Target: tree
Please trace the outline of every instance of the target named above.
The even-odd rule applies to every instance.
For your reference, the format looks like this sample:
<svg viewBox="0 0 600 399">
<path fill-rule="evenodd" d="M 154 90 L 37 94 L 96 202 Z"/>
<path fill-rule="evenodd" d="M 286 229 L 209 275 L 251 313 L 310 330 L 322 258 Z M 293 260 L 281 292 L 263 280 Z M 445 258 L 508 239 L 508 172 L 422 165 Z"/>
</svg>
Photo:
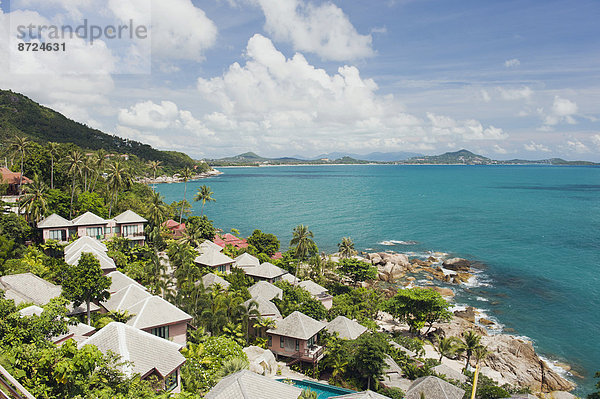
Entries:
<svg viewBox="0 0 600 399">
<path fill-rule="evenodd" d="M 119 191 L 125 188 L 130 186 L 132 180 L 128 168 L 117 160 L 109 165 L 108 174 L 108 185 L 112 192 L 109 210 L 109 217 L 110 219 L 113 207 L 113 199 L 116 204 Z"/>
<path fill-rule="evenodd" d="M 26 137 L 22 136 L 15 136 L 10 143 L 9 149 L 20 156 L 20 167 L 19 190 L 19 197 L 22 193 L 22 184 L 24 169 L 23 167 L 24 163 L 24 159 L 27 153 L 31 143 Z"/>
<path fill-rule="evenodd" d="M 184 183 L 184 190 L 183 201 L 186 201 L 187 185 L 188 180 L 192 177 L 193 173 L 191 169 L 189 167 L 185 167 L 181 173 L 181 177 Z M 179 220 L 179 223 L 181 223 L 183 218 L 183 207 L 182 207 Z"/>
<path fill-rule="evenodd" d="M 156 181 L 156 175 L 159 169 L 162 162 L 157 160 L 153 160 L 149 162 L 148 165 L 151 169 L 153 172 L 153 182 Z"/>
<path fill-rule="evenodd" d="M 107 156 L 106 150 L 100 149 L 96 154 L 93 162 L 94 166 L 94 170 L 95 176 L 93 184 L 91 188 L 92 193 L 94 191 L 98 180 L 100 176 L 103 173 L 106 162 Z"/>
<path fill-rule="evenodd" d="M 54 165 L 55 159 L 59 154 L 59 147 L 58 143 L 53 142 L 49 142 L 47 145 L 48 154 L 51 158 L 51 183 L 50 188 L 54 190 Z"/>
<path fill-rule="evenodd" d="M 353 241 L 348 237 L 343 237 L 341 243 L 338 244 L 338 249 L 339 253 L 342 258 L 348 258 L 353 256 L 357 254 L 357 251 L 355 250 Z"/>
<path fill-rule="evenodd" d="M 387 311 L 395 317 L 409 325 L 410 331 L 414 334 L 420 335 L 420 331 L 427 323 L 429 327 L 426 333 L 427 334 L 435 322 L 447 321 L 451 319 L 452 313 L 448 311 L 449 304 L 442 298 L 440 294 L 431 289 L 414 287 L 410 289 L 399 289 L 395 296 L 388 300 L 386 304 Z"/>
<path fill-rule="evenodd" d="M 252 234 L 247 240 L 248 244 L 254 246 L 259 253 L 264 253 L 270 256 L 274 255 L 278 251 L 280 246 L 280 242 L 274 234 L 264 233 L 261 230 L 255 229 Z"/>
<path fill-rule="evenodd" d="M 67 277 L 62 285 L 63 291 L 63 295 L 68 299 L 72 301 L 75 306 L 78 306 L 85 302 L 87 310 L 87 324 L 90 325 L 90 305 L 91 301 L 104 301 L 110 297 L 108 290 L 111 284 L 111 279 L 103 275 L 99 261 L 90 253 L 82 253 L 81 257 L 76 265 L 72 266 L 67 272 Z"/>
<path fill-rule="evenodd" d="M 446 338 L 441 337 L 436 335 L 436 341 L 435 348 L 440 355 L 439 361 L 441 362 L 443 357 L 453 358 L 459 350 L 461 342 L 459 338 L 454 336 Z"/>
<path fill-rule="evenodd" d="M 374 279 L 377 275 L 377 268 L 369 263 L 356 259 L 351 259 L 347 258 L 341 260 L 339 266 L 340 272 L 349 277 L 353 282 L 355 286 L 359 282 Z"/>
<path fill-rule="evenodd" d="M 26 193 L 20 203 L 20 209 L 26 211 L 27 219 L 30 223 L 37 223 L 46 214 L 48 209 L 47 194 L 47 185 L 41 180 L 37 174 L 34 175 L 32 183 L 26 188 L 25 193 Z"/>
<path fill-rule="evenodd" d="M 241 323 L 242 328 L 244 331 L 244 336 L 247 343 L 248 341 L 248 332 L 251 319 L 260 317 L 260 313 L 258 310 L 258 303 L 253 299 L 251 299 L 247 306 L 243 305 L 240 306 L 240 312 L 239 316 Z"/>
<path fill-rule="evenodd" d="M 309 230 L 308 226 L 303 225 L 299 225 L 293 229 L 292 238 L 290 242 L 290 246 L 295 248 L 295 255 L 297 259 L 301 260 L 305 260 L 309 254 L 312 249 L 313 251 L 316 245 L 312 239 L 314 236 L 313 232 Z"/>
<path fill-rule="evenodd" d="M 469 330 L 462 333 L 461 349 L 466 352 L 466 357 L 465 370 L 470 364 L 470 360 L 475 351 L 479 351 L 482 346 L 480 342 L 482 337 L 471 330 Z"/>
<path fill-rule="evenodd" d="M 69 218 L 72 218 L 73 202 L 75 191 L 76 182 L 77 176 L 81 174 L 81 171 L 83 163 L 83 157 L 82 153 L 78 150 L 71 150 L 65 159 L 68 169 L 68 174 L 72 177 L 72 181 L 71 196 L 69 214 Z"/>
<path fill-rule="evenodd" d="M 382 336 L 376 333 L 362 334 L 355 342 L 357 348 L 352 360 L 352 365 L 359 373 L 363 377 L 367 379 L 367 389 L 370 389 L 370 384 L 371 380 L 377 382 L 383 371 L 388 344 Z"/>
<path fill-rule="evenodd" d="M 165 220 L 168 212 L 167 207 L 163 201 L 163 196 L 157 192 L 153 192 L 150 199 L 148 209 L 148 218 L 151 227 L 160 227 Z"/>
<path fill-rule="evenodd" d="M 588 395 L 587 399 L 600 399 L 600 382 L 599 380 L 596 384 L 596 389 L 598 389 L 598 391 L 590 394 Z M 599 378 L 600 380 L 600 372 L 596 372 L 595 374 L 595 378 Z"/>
<path fill-rule="evenodd" d="M 209 186 L 203 185 L 202 187 L 198 189 L 196 196 L 194 197 L 194 201 L 199 202 L 197 201 L 201 201 L 202 203 L 201 211 L 201 215 L 203 215 L 203 209 L 206 202 L 216 202 L 216 201 L 212 196 L 213 192 L 211 191 Z"/>
</svg>

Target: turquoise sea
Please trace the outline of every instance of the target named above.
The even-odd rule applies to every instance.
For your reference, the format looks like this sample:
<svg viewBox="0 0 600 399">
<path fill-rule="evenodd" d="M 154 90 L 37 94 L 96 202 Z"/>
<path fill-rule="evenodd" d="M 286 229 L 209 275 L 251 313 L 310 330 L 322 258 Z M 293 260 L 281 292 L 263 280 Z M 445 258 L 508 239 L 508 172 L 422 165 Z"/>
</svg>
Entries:
<svg viewBox="0 0 600 399">
<path fill-rule="evenodd" d="M 244 168 L 222 168 L 224 174 L 218 177 L 188 183 L 188 201 L 200 185 L 209 184 L 218 202 L 206 204 L 205 213 L 224 231 L 235 227 L 247 236 L 256 228 L 276 234 L 286 248 L 294 226 L 304 223 L 310 227 L 321 250 L 334 252 L 341 237 L 350 236 L 359 250 L 367 249 L 422 253 L 429 251 L 440 251 L 478 261 L 484 265 L 478 284 L 458 294 L 457 301 L 478 307 L 514 334 L 526 336 L 533 340 L 539 352 L 550 359 L 568 362 L 586 378 L 574 380 L 580 385 L 579 395 L 592 391 L 594 371 L 600 370 L 600 167 L 513 166 L 412 166 L 362 165 L 358 166 L 311 166 Z M 183 183 L 157 185 L 167 202 L 183 199 Z M 382 245 L 382 241 L 416 241 L 413 245 Z M 200 214 L 200 203 L 194 203 L 194 214 Z"/>
</svg>

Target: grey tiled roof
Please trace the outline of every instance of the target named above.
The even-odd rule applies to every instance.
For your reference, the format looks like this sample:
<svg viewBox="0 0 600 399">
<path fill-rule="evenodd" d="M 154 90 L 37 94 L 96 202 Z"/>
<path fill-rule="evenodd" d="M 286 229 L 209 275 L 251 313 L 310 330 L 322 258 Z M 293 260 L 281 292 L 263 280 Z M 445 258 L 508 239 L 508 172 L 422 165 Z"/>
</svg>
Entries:
<svg viewBox="0 0 600 399">
<path fill-rule="evenodd" d="M 251 268 L 247 268 L 243 271 L 248 275 L 255 277 L 267 279 L 273 279 L 281 276 L 287 273 L 286 271 L 268 262 L 265 262 L 258 266 Z"/>
<path fill-rule="evenodd" d="M 135 284 L 131 284 L 112 294 L 108 300 L 102 303 L 102 306 L 109 311 L 122 311 L 127 310 L 143 300 L 152 296 L 144 288 Z"/>
<path fill-rule="evenodd" d="M 307 280 L 299 283 L 298 285 L 310 293 L 310 294 L 315 296 L 324 293 L 328 292 L 328 290 L 311 280 Z"/>
<path fill-rule="evenodd" d="M 322 322 L 315 320 L 308 316 L 298 311 L 295 311 L 282 320 L 277 322 L 276 327 L 266 332 L 288 337 L 305 340 L 309 339 L 325 328 L 326 324 Z"/>
<path fill-rule="evenodd" d="M 196 250 L 201 254 L 212 251 L 220 252 L 224 249 L 210 240 L 205 240 L 198 246 Z"/>
<path fill-rule="evenodd" d="M 76 265 L 81 257 L 82 253 L 90 253 L 99 261 L 101 269 L 105 272 L 112 271 L 117 269 L 116 265 L 113 259 L 109 257 L 106 253 L 98 250 L 94 247 L 85 244 L 76 250 L 74 250 L 65 255 L 65 262 L 70 265 Z"/>
<path fill-rule="evenodd" d="M 330 322 L 327 325 L 326 329 L 331 333 L 336 332 L 338 333 L 340 338 L 354 340 L 367 331 L 367 328 L 355 321 L 351 320 L 344 316 L 340 315 Z"/>
<path fill-rule="evenodd" d="M 283 295 L 283 290 L 276 286 L 268 282 L 264 281 L 260 281 L 248 288 L 250 294 L 252 298 L 263 298 L 267 300 L 271 300 L 275 298 L 282 299 Z"/>
<path fill-rule="evenodd" d="M 213 267 L 230 264 L 231 264 L 235 261 L 228 256 L 216 251 L 212 250 L 208 250 L 199 256 L 195 258 L 194 262 L 198 264 L 206 266 Z"/>
<path fill-rule="evenodd" d="M 276 305 L 270 301 L 261 297 L 256 298 L 252 298 L 244 302 L 243 305 L 247 307 L 251 301 L 255 301 L 258 305 L 257 309 L 261 317 L 268 317 L 281 319 L 282 317 L 280 312 Z"/>
<path fill-rule="evenodd" d="M 444 364 L 441 364 L 431 369 L 438 375 L 444 375 L 450 379 L 457 380 L 463 383 L 467 382 L 468 377 L 460 372 Z"/>
<path fill-rule="evenodd" d="M 37 223 L 37 227 L 41 229 L 44 228 L 54 228 L 67 227 L 71 227 L 74 225 L 70 221 L 56 214 L 53 214 Z"/>
<path fill-rule="evenodd" d="M 265 376 L 259 375 L 247 370 L 242 370 L 224 378 L 218 383 L 206 394 L 205 399 L 296 399 L 301 395 L 302 391 L 300 388 L 274 380 Z"/>
<path fill-rule="evenodd" d="M 286 281 L 292 285 L 297 285 L 300 281 L 297 277 L 289 273 L 287 273 L 282 276 L 281 275 L 281 280 Z"/>
<path fill-rule="evenodd" d="M 53 298 L 60 296 L 62 288 L 47 281 L 31 273 L 22 273 L 24 274 L 8 275 L 0 277 L 0 289 L 5 290 L 5 299 L 13 299 L 17 305 L 23 303 L 32 303 L 38 305 L 45 305 Z"/>
<path fill-rule="evenodd" d="M 260 261 L 255 257 L 247 253 L 243 253 L 234 259 L 235 261 L 236 266 L 242 268 L 251 267 L 255 267 L 260 265 Z"/>
<path fill-rule="evenodd" d="M 108 221 L 93 213 L 88 211 L 81 215 L 75 218 L 71 221 L 74 226 L 98 225 L 107 225 Z"/>
<path fill-rule="evenodd" d="M 147 220 L 131 210 L 128 210 L 114 217 L 115 222 L 119 224 L 134 223 L 145 223 L 148 221 Z"/>
<path fill-rule="evenodd" d="M 144 329 L 164 325 L 174 324 L 180 322 L 192 320 L 192 316 L 181 310 L 167 301 L 157 296 L 151 296 L 127 309 L 130 314 L 136 314 L 126 324 L 140 329 Z"/>
<path fill-rule="evenodd" d="M 111 285 L 108 291 L 112 294 L 117 292 L 124 288 L 129 287 L 127 286 L 133 285 L 146 291 L 146 287 L 145 287 L 123 273 L 119 271 L 114 271 L 107 274 L 107 277 L 111 277 Z"/>
<path fill-rule="evenodd" d="M 88 236 L 84 236 L 79 238 L 75 241 L 71 243 L 64 248 L 65 258 L 69 254 L 85 246 L 91 247 L 97 249 L 98 251 L 105 252 L 108 250 L 105 244 L 101 243 L 100 241 L 95 238 Z"/>
<path fill-rule="evenodd" d="M 375 392 L 368 390 L 366 391 L 352 393 L 339 396 L 330 397 L 329 399 L 391 399 L 387 396 L 385 396 Z M 435 398 L 430 398 L 433 399 Z"/>
<path fill-rule="evenodd" d="M 425 376 L 427 377 L 422 377 L 415 380 L 406 393 L 405 399 L 420 399 L 422 393 L 426 398 L 439 399 L 462 399 L 465 391 L 435 376 Z"/>
<path fill-rule="evenodd" d="M 133 366 L 127 365 L 121 367 L 127 376 L 131 376 L 136 373 L 144 377 L 155 371 L 162 377 L 166 377 L 185 363 L 185 357 L 179 352 L 181 345 L 158 337 L 151 334 L 118 322 L 112 322 L 89 338 L 78 345 L 79 349 L 86 345 L 94 345 L 103 353 L 110 351 L 121 356 L 121 360 L 132 362 Z"/>
<path fill-rule="evenodd" d="M 202 277 L 202 283 L 204 287 L 204 288 L 208 288 L 214 285 L 215 284 L 219 284 L 222 288 L 227 289 L 230 285 L 231 284 L 221 277 L 213 273 L 209 273 Z"/>
</svg>

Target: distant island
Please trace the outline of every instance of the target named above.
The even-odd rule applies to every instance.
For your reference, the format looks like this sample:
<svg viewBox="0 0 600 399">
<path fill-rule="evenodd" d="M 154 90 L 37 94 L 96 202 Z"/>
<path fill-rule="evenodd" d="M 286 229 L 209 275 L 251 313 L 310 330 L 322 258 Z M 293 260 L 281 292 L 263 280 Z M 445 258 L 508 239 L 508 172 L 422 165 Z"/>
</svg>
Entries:
<svg viewBox="0 0 600 399">
<path fill-rule="evenodd" d="M 431 156 L 400 152 L 401 153 L 373 153 L 363 156 L 352 154 L 338 153 L 324 154 L 312 159 L 306 159 L 298 156 L 294 157 L 268 158 L 260 156 L 252 152 L 244 153 L 236 156 L 217 159 L 207 159 L 206 162 L 211 166 L 258 166 L 281 165 L 298 165 L 307 164 L 312 165 L 343 164 L 392 164 L 415 165 L 558 165 L 575 166 L 600 165 L 596 163 L 587 161 L 569 161 L 559 158 L 536 160 L 515 159 L 511 160 L 495 160 L 481 155 L 475 154 L 465 149 L 454 152 L 449 152 L 439 155 Z"/>
</svg>

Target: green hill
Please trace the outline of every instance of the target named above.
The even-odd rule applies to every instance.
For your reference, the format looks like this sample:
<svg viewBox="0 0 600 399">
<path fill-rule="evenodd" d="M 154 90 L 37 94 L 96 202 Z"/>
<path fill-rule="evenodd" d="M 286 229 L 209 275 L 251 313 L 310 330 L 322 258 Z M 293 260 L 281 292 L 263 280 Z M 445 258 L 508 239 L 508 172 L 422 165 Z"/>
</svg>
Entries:
<svg viewBox="0 0 600 399">
<path fill-rule="evenodd" d="M 448 152 L 441 155 L 413 157 L 404 162 L 413 164 L 415 163 L 432 164 L 457 164 L 480 165 L 498 163 L 489 158 L 475 154 L 467 150 L 463 149 L 455 152 Z"/>
<path fill-rule="evenodd" d="M 82 148 L 93 150 L 103 149 L 109 152 L 134 155 L 143 160 L 160 160 L 165 168 L 178 170 L 187 166 L 192 167 L 196 162 L 185 153 L 170 151 L 159 151 L 146 144 L 110 135 L 69 119 L 63 115 L 49 108 L 42 106 L 23 95 L 10 91 L 0 90 L 0 143 L 17 134 L 24 135 L 41 144 L 49 142 L 72 143 Z"/>
</svg>

